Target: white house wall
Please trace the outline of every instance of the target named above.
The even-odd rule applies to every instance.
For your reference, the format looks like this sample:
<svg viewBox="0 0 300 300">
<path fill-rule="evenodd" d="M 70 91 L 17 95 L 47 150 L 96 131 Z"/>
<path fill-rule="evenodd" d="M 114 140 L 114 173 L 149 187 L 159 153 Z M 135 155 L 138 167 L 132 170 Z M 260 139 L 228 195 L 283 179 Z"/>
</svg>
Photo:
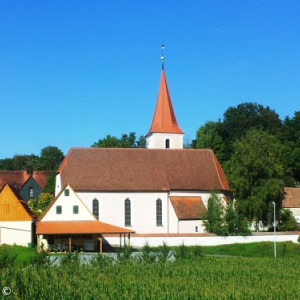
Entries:
<svg viewBox="0 0 300 300">
<path fill-rule="evenodd" d="M 85 220 L 89 220 L 94 221 L 95 219 L 91 214 L 89 210 L 73 191 L 73 190 L 69 188 L 69 196 L 66 196 L 64 192 L 60 194 L 60 196 L 56 199 L 55 203 L 51 206 L 49 210 L 43 218 L 42 221 L 64 221 Z M 77 214 L 73 214 L 73 206 L 78 206 L 79 210 Z M 57 206 L 61 206 L 62 210 L 61 214 L 57 214 L 56 209 Z"/>
<path fill-rule="evenodd" d="M 0 224 L 0 244 L 4 244 L 13 245 L 15 244 L 23 246 L 28 246 L 28 243 L 32 243 L 32 221 L 1 221 Z"/>
<path fill-rule="evenodd" d="M 56 175 L 55 186 L 55 197 L 58 195 L 62 188 L 61 183 L 61 175 L 59 173 Z"/>
</svg>

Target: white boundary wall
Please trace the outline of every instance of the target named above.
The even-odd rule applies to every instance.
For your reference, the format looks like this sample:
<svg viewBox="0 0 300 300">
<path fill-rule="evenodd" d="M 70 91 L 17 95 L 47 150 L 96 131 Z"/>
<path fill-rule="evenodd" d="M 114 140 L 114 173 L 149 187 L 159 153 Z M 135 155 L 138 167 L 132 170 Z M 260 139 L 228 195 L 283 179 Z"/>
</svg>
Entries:
<svg viewBox="0 0 300 300">
<path fill-rule="evenodd" d="M 28 246 L 28 243 L 32 243 L 32 221 L 1 221 L 0 224 L 0 244 L 5 244 L 12 245 L 14 244 L 22 246 Z"/>
<path fill-rule="evenodd" d="M 154 247 L 163 245 L 164 241 L 168 246 L 178 246 L 182 244 L 189 246 L 195 245 L 206 246 L 222 245 L 227 244 L 242 243 L 263 242 L 265 241 L 274 242 L 274 234 L 260 234 L 258 233 L 253 235 L 247 236 L 229 236 L 225 237 L 215 236 L 182 236 L 184 235 L 176 236 L 134 236 L 130 238 L 130 245 L 134 248 L 138 248 L 142 247 L 147 243 L 149 246 Z M 292 241 L 292 242 L 296 243 L 300 233 L 290 234 L 284 234 L 276 234 L 276 242 Z M 120 237 L 105 237 L 105 239 L 110 245 L 119 247 L 120 243 Z M 122 237 L 121 242 L 123 246 L 124 240 Z M 127 243 L 128 239 L 126 238 L 125 242 Z"/>
</svg>

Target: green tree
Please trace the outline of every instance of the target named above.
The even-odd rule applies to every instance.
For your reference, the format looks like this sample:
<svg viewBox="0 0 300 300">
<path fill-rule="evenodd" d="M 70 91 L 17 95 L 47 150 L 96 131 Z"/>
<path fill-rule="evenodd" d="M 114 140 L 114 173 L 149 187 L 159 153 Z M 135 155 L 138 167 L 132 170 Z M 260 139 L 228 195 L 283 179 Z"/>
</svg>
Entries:
<svg viewBox="0 0 300 300">
<path fill-rule="evenodd" d="M 251 221 L 255 219 L 257 226 L 260 221 L 268 223 L 268 209 L 274 200 L 278 211 L 281 207 L 284 192 L 283 191 L 284 186 L 283 147 L 276 137 L 262 130 L 250 129 L 244 138 L 234 143 L 234 152 L 231 159 L 226 165 L 227 175 L 232 188 L 234 189 L 234 196 L 236 200 L 238 212 Z"/>
<path fill-rule="evenodd" d="M 64 158 L 64 154 L 63 153 L 58 147 L 54 146 L 47 146 L 41 150 L 40 161 L 40 170 L 55 171 L 56 171 L 58 167 Z"/>
<path fill-rule="evenodd" d="M 219 135 L 218 130 L 219 123 L 214 122 L 212 121 L 208 121 L 203 126 L 198 129 L 196 136 L 196 148 L 201 149 L 205 148 L 212 149 L 216 155 L 221 164 L 224 158 L 224 144 L 221 136 Z"/>
<path fill-rule="evenodd" d="M 253 128 L 262 130 L 275 135 L 279 135 L 282 128 L 282 123 L 277 113 L 269 108 L 256 103 L 243 103 L 235 107 L 229 107 L 225 112 L 223 116 L 223 121 L 219 123 L 218 128 L 218 133 L 222 138 L 225 145 L 224 147 L 225 151 L 225 159 L 229 160 L 233 151 L 233 143 L 243 137 L 247 133 L 249 129 Z"/>
<path fill-rule="evenodd" d="M 203 217 L 203 223 L 205 227 L 205 230 L 210 233 L 214 233 L 218 235 L 226 235 L 227 231 L 225 221 L 225 208 L 222 202 L 222 200 L 218 194 L 217 191 L 212 191 L 212 192 L 208 200 L 207 209 L 205 214 Z"/>
<path fill-rule="evenodd" d="M 130 132 L 128 136 L 128 134 L 122 134 L 121 138 L 119 138 L 109 135 L 102 139 L 99 139 L 99 141 L 94 143 L 91 147 L 110 148 L 145 148 L 146 146 L 146 141 L 144 137 L 142 136 L 141 135 L 137 141 L 136 136 L 134 132 Z"/>
<path fill-rule="evenodd" d="M 46 185 L 43 189 L 42 192 L 44 193 L 48 193 L 55 194 L 55 185 L 56 175 L 56 171 L 53 171 L 50 176 L 48 176 Z"/>
<path fill-rule="evenodd" d="M 239 211 L 234 208 L 234 202 L 229 203 L 229 204 L 226 209 L 225 220 L 227 232 L 230 235 L 245 235 L 249 234 L 249 229 L 247 220 L 239 213 Z"/>
<path fill-rule="evenodd" d="M 279 223 L 279 227 L 281 231 L 292 231 L 296 230 L 297 226 L 297 223 L 295 218 L 292 213 L 289 209 L 282 209 L 280 212 L 279 216 L 280 220 Z"/>
<path fill-rule="evenodd" d="M 46 210 L 49 205 L 54 199 L 54 195 L 50 193 L 41 193 L 38 200 L 34 199 L 30 199 L 28 202 L 28 205 L 32 212 L 37 216 L 41 216 L 44 211 Z"/>
<path fill-rule="evenodd" d="M 286 149 L 285 152 L 285 156 L 287 167 L 287 171 L 299 184 L 300 180 L 300 111 L 295 112 L 293 118 L 286 117 L 283 124 L 283 135 L 282 139 Z"/>
</svg>

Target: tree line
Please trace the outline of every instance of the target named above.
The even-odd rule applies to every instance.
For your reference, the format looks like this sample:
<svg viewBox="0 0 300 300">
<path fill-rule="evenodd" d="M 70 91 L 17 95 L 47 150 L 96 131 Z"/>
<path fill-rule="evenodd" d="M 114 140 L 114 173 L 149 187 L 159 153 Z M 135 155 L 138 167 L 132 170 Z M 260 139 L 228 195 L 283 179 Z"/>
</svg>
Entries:
<svg viewBox="0 0 300 300">
<path fill-rule="evenodd" d="M 191 145 L 185 146 L 191 148 L 209 148 L 214 151 L 226 174 L 235 199 L 234 208 L 238 215 L 234 217 L 239 220 L 255 221 L 257 225 L 261 223 L 265 224 L 270 223 L 274 204 L 279 214 L 284 196 L 284 187 L 294 187 L 299 186 L 300 178 L 300 111 L 295 112 L 293 117 L 287 117 L 282 121 L 276 112 L 269 107 L 265 107 L 259 104 L 247 102 L 229 108 L 223 113 L 223 118 L 216 121 L 209 121 L 199 128 L 196 134 L 196 138 Z M 61 150 L 53 146 L 49 146 L 41 150 L 41 155 L 16 155 L 12 158 L 0 159 L 0 170 L 45 170 L 56 171 L 64 156 Z M 141 136 L 138 139 L 133 131 L 128 134 L 122 134 L 120 138 L 109 135 L 93 143 L 90 147 L 146 148 L 145 137 Z"/>
<path fill-rule="evenodd" d="M 277 215 L 281 215 L 282 202 L 284 198 L 284 187 L 299 187 L 300 175 L 300 111 L 294 113 L 293 118 L 287 117 L 282 121 L 274 110 L 255 103 L 243 103 L 235 107 L 231 107 L 226 110 L 222 120 L 206 122 L 197 132 L 196 139 L 194 143 L 194 148 L 210 148 L 214 151 L 226 173 L 235 199 L 234 206 L 239 218 L 251 222 L 255 222 L 257 229 L 260 224 L 264 225 L 271 224 L 274 205 Z"/>
</svg>

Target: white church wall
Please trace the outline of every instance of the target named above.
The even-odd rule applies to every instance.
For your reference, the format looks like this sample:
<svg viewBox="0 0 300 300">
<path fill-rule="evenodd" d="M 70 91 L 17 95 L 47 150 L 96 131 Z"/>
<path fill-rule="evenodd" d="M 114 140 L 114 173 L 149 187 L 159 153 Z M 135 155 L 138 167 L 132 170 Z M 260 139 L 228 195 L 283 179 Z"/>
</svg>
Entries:
<svg viewBox="0 0 300 300">
<path fill-rule="evenodd" d="M 59 173 L 56 175 L 55 186 L 55 197 L 58 195 L 62 188 L 61 183 L 61 175 Z"/>
<path fill-rule="evenodd" d="M 203 225 L 202 220 L 179 220 L 179 233 L 205 233 L 205 229 Z"/>
<path fill-rule="evenodd" d="M 158 192 L 146 192 L 142 193 L 136 192 L 119 192 L 115 193 L 103 192 L 78 192 L 78 195 L 86 205 L 91 212 L 93 212 L 93 199 L 97 199 L 99 202 L 99 220 L 103 222 L 115 225 L 121 227 L 126 227 L 134 230 L 139 233 L 168 233 L 168 213 L 167 215 L 168 208 L 168 193 Z M 125 200 L 128 199 L 131 201 L 131 227 L 125 226 Z M 159 198 L 162 202 L 162 226 L 156 226 L 156 202 Z"/>
<path fill-rule="evenodd" d="M 15 244 L 23 246 L 28 246 L 28 243 L 32 243 L 32 221 L 1 221 L 0 224 L 0 244 L 4 244 L 13 245 Z"/>
</svg>

